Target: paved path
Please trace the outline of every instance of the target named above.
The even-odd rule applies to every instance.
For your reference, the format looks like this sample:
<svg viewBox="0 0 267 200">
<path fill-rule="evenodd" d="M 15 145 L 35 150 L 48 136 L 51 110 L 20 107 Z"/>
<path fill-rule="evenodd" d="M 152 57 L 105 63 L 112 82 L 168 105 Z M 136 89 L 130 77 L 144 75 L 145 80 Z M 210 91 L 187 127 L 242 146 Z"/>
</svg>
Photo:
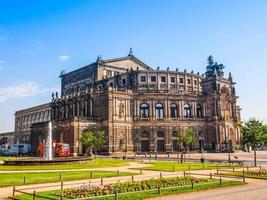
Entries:
<svg viewBox="0 0 267 200">
<path fill-rule="evenodd" d="M 176 199 L 183 200 L 266 200 L 267 198 L 267 181 L 247 179 L 249 182 L 247 185 L 243 186 L 238 186 L 219 189 L 214 189 L 205 191 L 201 191 L 177 195 L 173 195 L 156 198 L 153 198 L 153 200 L 178 200 Z"/>
<path fill-rule="evenodd" d="M 129 170 L 132 168 L 140 168 L 153 166 L 148 163 L 142 163 L 132 162 L 124 166 L 118 167 L 111 167 L 95 168 L 77 169 L 62 169 L 44 170 L 40 169 L 36 170 L 13 170 L 5 171 L 7 170 L 0 171 L 0 173 L 26 173 L 43 172 L 60 172 L 77 171 L 115 171 L 120 170 L 118 171 L 123 171 L 132 172 L 130 171 L 136 172 L 136 170 Z"/>
</svg>

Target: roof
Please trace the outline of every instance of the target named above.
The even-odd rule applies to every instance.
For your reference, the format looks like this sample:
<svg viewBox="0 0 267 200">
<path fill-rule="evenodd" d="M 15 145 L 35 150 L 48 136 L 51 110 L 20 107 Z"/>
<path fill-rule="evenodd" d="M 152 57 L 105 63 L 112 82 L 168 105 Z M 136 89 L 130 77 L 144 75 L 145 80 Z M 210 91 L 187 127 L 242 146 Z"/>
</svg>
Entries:
<svg viewBox="0 0 267 200">
<path fill-rule="evenodd" d="M 111 59 L 101 60 L 99 62 L 107 64 L 113 62 L 121 61 L 126 60 L 130 60 L 140 65 L 149 70 L 154 70 L 154 69 L 150 67 L 146 64 L 134 56 L 132 55 L 128 55 L 128 56 L 116 58 Z"/>
<path fill-rule="evenodd" d="M 130 60 L 142 66 L 148 70 L 154 70 L 154 69 L 150 67 L 146 64 L 134 56 L 132 55 L 128 55 L 128 56 L 116 58 L 103 60 L 97 60 L 97 61 L 87 65 L 74 70 L 63 74 L 59 77 L 63 78 L 62 77 L 76 72 L 81 71 L 89 67 L 91 67 L 95 66 L 95 64 L 99 63 L 103 64 L 107 64 L 113 62 L 128 60 Z"/>
</svg>

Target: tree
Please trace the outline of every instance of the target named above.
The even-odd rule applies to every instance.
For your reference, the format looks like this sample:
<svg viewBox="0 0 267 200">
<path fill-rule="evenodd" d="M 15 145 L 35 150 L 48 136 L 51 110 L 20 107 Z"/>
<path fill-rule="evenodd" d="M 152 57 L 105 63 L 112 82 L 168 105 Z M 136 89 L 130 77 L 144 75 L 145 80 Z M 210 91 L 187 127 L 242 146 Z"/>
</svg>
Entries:
<svg viewBox="0 0 267 200">
<path fill-rule="evenodd" d="M 181 132 L 177 132 L 176 131 L 175 136 L 177 139 L 177 144 L 181 147 L 182 145 L 183 149 L 181 155 L 181 162 L 183 162 L 183 159 L 184 155 L 183 155 L 186 149 L 187 154 L 189 151 L 189 146 L 196 143 L 197 140 L 194 132 L 192 128 L 190 127 L 185 129 L 184 129 L 182 133 Z"/>
<path fill-rule="evenodd" d="M 186 149 L 187 153 L 189 152 L 189 146 L 196 143 L 197 140 L 194 132 L 192 128 L 190 127 L 188 128 L 186 128 L 184 132 L 185 132 L 184 136 L 183 137 L 183 145 Z"/>
<path fill-rule="evenodd" d="M 241 131 L 243 135 L 242 138 L 243 145 L 244 144 L 250 145 L 253 148 L 254 152 L 254 166 L 257 166 L 257 157 L 256 152 L 258 144 L 259 145 L 263 145 L 267 143 L 267 130 L 266 125 L 259 121 L 254 118 L 251 119 L 248 120 L 248 121 L 241 125 Z"/>
<path fill-rule="evenodd" d="M 104 144 L 105 140 L 105 132 L 101 130 L 91 131 L 88 130 L 83 133 L 81 138 L 80 140 L 82 144 L 85 149 L 87 155 L 88 153 L 93 156 L 93 147 L 95 150 L 96 153 L 98 149 L 98 148 L 102 146 Z"/>
<path fill-rule="evenodd" d="M 85 149 L 86 154 L 88 155 L 89 152 L 89 156 L 90 155 L 94 154 L 92 153 L 92 149 L 94 145 L 94 139 L 93 132 L 91 131 L 85 131 L 82 135 L 80 139 L 80 141 Z"/>
<path fill-rule="evenodd" d="M 97 154 L 98 148 L 102 147 L 105 142 L 105 132 L 101 130 L 98 130 L 94 132 L 93 139 L 93 143 L 95 150 L 95 154 Z"/>
</svg>

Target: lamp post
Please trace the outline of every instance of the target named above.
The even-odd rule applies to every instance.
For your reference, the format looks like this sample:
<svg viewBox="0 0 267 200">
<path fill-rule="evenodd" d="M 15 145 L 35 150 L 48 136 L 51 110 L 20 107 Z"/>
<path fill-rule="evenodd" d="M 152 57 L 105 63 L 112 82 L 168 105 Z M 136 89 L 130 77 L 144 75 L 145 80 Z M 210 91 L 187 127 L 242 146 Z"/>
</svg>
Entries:
<svg viewBox="0 0 267 200">
<path fill-rule="evenodd" d="M 228 154 L 228 161 L 230 164 L 231 161 L 230 152 L 231 154 L 230 149 L 230 140 L 228 136 L 226 142 L 227 142 Z"/>
</svg>

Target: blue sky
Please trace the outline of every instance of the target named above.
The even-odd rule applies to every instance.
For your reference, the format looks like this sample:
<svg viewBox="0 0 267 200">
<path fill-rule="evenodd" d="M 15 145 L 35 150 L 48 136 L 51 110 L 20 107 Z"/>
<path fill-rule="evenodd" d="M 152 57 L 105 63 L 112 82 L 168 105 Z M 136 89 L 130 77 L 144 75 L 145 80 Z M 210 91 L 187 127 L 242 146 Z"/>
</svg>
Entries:
<svg viewBox="0 0 267 200">
<path fill-rule="evenodd" d="M 153 67 L 169 68 L 173 69 L 178 68 L 204 72 L 208 55 L 212 54 L 215 60 L 226 65 L 226 73 L 231 72 L 237 84 L 237 92 L 240 97 L 238 101 L 242 109 L 242 115 L 244 119 L 254 116 L 262 120 L 267 120 L 267 77 L 267 1 L 229 0 L 220 1 L 212 0 L 115 0 L 63 0 L 28 0 L 23 1 L 7 0 L 0 0 L 0 132 L 14 130 L 14 111 L 50 101 L 51 91 L 59 90 L 60 82 L 58 76 L 61 70 L 69 71 L 95 61 L 99 54 L 103 59 L 123 56 L 127 55 L 130 47 L 134 49 L 134 55 Z"/>
</svg>

